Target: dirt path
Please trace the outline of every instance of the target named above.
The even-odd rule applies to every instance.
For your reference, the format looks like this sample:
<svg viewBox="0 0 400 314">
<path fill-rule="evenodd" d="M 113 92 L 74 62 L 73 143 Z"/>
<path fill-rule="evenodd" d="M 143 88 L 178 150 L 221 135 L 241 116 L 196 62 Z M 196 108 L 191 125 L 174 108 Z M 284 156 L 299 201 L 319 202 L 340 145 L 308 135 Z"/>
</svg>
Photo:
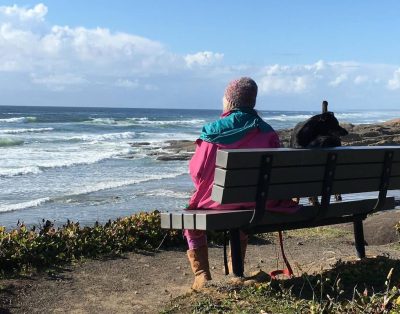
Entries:
<svg viewBox="0 0 400 314">
<path fill-rule="evenodd" d="M 0 281 L 0 312 L 6 313 L 158 313 L 170 299 L 186 292 L 193 279 L 184 250 L 171 250 L 153 254 L 144 254 L 132 253 L 123 258 L 107 260 L 91 260 L 71 267 L 55 275 L 39 275 L 27 278 Z M 350 227 L 343 226 L 338 229 L 326 228 L 309 231 L 295 231 L 286 236 L 285 248 L 297 274 L 303 271 L 310 273 L 327 268 L 339 259 L 350 260 L 355 258 Z M 276 243 L 264 243 L 250 244 L 246 260 L 246 270 L 251 271 L 261 269 L 270 271 L 276 268 Z M 370 234 L 375 234 L 374 229 L 386 222 L 386 230 L 390 230 L 387 226 L 399 221 L 398 212 L 377 216 L 366 224 L 367 239 Z M 214 246 L 210 251 L 210 264 L 214 281 L 222 280 L 222 249 Z M 370 255 L 378 255 L 387 254 L 396 259 L 400 258 L 400 251 L 395 243 L 388 245 L 369 245 L 366 252 Z"/>
</svg>

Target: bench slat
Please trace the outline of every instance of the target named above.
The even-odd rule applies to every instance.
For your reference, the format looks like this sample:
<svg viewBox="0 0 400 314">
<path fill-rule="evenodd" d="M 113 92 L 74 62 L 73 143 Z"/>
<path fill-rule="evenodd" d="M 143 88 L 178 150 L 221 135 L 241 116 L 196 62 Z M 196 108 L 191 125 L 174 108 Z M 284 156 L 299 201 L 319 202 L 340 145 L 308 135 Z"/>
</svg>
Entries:
<svg viewBox="0 0 400 314">
<path fill-rule="evenodd" d="M 253 213 L 253 210 L 195 210 L 191 211 L 166 213 L 161 213 L 161 227 L 165 229 L 181 229 L 204 230 L 222 230 L 241 227 L 249 221 Z M 321 219 L 321 223 L 326 218 L 342 217 L 352 215 L 360 215 L 368 213 L 372 209 L 376 203 L 378 199 L 365 199 L 361 200 L 332 203 L 325 212 L 324 219 Z M 303 222 L 314 218 L 318 211 L 316 207 L 310 206 L 304 206 L 296 214 L 285 214 L 270 212 L 267 211 L 260 225 L 276 225 L 279 230 L 285 229 L 284 225 L 288 223 Z M 385 202 L 384 209 L 389 209 L 394 208 L 394 197 L 388 197 Z M 281 224 L 281 229 L 277 226 Z"/>
<path fill-rule="evenodd" d="M 302 167 L 286 167 L 272 168 L 270 182 L 271 184 L 278 183 L 289 183 L 309 181 L 322 181 L 324 176 L 325 168 L 324 166 L 306 166 Z M 259 169 L 232 169 L 228 170 L 220 168 L 216 168 L 215 172 L 214 183 L 218 185 L 227 187 L 242 186 L 257 185 L 259 174 Z M 355 164 L 337 165 L 334 178 L 339 180 L 357 178 L 380 178 L 382 171 L 383 163 L 369 163 L 365 164 Z M 393 163 L 392 167 L 391 176 L 400 176 L 400 163 Z"/>
<path fill-rule="evenodd" d="M 268 199 L 290 199 L 294 197 L 304 197 L 321 195 L 322 186 L 321 182 L 308 182 L 304 183 L 280 184 L 269 184 Z M 229 187 L 225 188 L 214 184 L 212 192 L 211 199 L 220 203 L 225 204 L 245 202 L 255 202 L 257 186 L 233 187 Z M 332 193 L 341 193 L 341 194 L 379 191 L 380 178 L 376 178 L 374 179 L 362 179 L 347 181 L 335 180 L 333 186 Z M 400 189 L 400 177 L 393 177 L 390 179 L 389 190 Z"/>
<path fill-rule="evenodd" d="M 287 148 L 275 149 L 243 149 L 221 150 L 217 152 L 216 166 L 227 169 L 250 168 L 254 168 L 259 167 L 262 155 L 269 154 L 273 156 L 274 162 L 274 166 L 294 166 L 317 165 L 325 165 L 328 152 L 334 152 L 338 153 L 338 157 L 337 164 L 356 163 L 368 163 L 383 162 L 385 152 L 391 150 L 395 150 L 393 161 L 400 162 L 400 151 L 398 146 L 386 146 L 384 147 L 342 147 L 322 149 L 291 149 Z"/>
</svg>

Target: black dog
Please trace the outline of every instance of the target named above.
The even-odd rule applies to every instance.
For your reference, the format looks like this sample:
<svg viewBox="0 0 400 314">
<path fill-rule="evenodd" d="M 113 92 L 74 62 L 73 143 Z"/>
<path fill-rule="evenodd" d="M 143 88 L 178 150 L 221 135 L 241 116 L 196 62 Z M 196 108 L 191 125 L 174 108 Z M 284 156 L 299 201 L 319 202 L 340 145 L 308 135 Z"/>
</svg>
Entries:
<svg viewBox="0 0 400 314">
<path fill-rule="evenodd" d="M 290 147 L 295 148 L 324 148 L 341 146 L 341 141 L 340 137 L 348 134 L 347 130 L 346 130 L 340 126 L 338 121 L 335 117 L 333 112 L 326 112 L 324 113 L 313 116 L 304 122 L 298 123 L 293 130 L 290 141 Z M 312 204 L 317 204 L 318 202 L 315 197 L 310 197 L 309 199 Z M 335 200 L 340 201 L 341 199 L 341 195 L 335 195 Z"/>
<path fill-rule="evenodd" d="M 296 125 L 292 133 L 290 141 L 290 147 L 295 148 L 313 148 L 332 147 L 341 146 L 341 142 L 340 137 L 349 134 L 346 130 L 340 126 L 338 121 L 335 117 L 333 112 L 327 112 L 313 116 L 304 122 L 301 122 Z"/>
</svg>

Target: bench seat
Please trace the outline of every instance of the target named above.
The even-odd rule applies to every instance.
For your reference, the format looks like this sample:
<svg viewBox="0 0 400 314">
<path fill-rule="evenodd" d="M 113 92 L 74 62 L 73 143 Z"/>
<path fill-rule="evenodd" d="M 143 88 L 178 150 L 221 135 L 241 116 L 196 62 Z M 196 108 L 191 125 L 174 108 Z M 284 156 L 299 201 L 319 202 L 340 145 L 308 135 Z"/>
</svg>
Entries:
<svg viewBox="0 0 400 314">
<path fill-rule="evenodd" d="M 333 218 L 345 218 L 348 216 L 361 215 L 367 215 L 379 200 L 373 198 L 366 199 L 331 203 L 328 209 L 324 213 L 323 217 L 317 218 L 319 211 L 317 207 L 311 205 L 301 207 L 295 214 L 285 214 L 267 211 L 259 224 L 256 225 L 268 226 L 270 230 L 264 232 L 267 232 L 294 229 L 298 229 L 299 224 L 295 223 L 307 222 L 303 224 L 303 228 L 331 224 L 341 223 Z M 253 209 L 248 210 L 193 210 L 165 213 L 161 213 L 161 227 L 167 229 L 211 230 L 216 231 L 220 231 L 243 227 L 243 222 L 249 222 L 253 214 Z M 387 197 L 383 209 L 384 210 L 395 208 L 394 197 Z M 292 229 L 288 224 L 293 224 Z M 332 220 L 327 221 L 328 217 Z"/>
</svg>

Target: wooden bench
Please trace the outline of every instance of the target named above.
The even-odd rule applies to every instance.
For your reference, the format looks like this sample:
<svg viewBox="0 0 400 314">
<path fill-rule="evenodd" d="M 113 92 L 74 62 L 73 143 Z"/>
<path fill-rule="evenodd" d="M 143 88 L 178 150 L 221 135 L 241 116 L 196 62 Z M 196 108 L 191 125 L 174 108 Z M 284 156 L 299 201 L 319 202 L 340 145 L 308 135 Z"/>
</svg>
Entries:
<svg viewBox="0 0 400 314">
<path fill-rule="evenodd" d="M 225 231 L 229 230 L 231 245 L 232 266 L 234 275 L 243 276 L 243 268 L 240 251 L 239 230 L 252 234 L 305 228 L 351 222 L 354 226 L 355 246 L 358 258 L 365 257 L 363 222 L 368 214 L 382 210 L 394 208 L 394 197 L 387 197 L 387 190 L 400 189 L 400 146 L 382 146 L 380 147 L 343 147 L 324 149 L 251 149 L 219 150 L 217 154 L 215 177 L 212 193 L 212 199 L 222 204 L 245 202 L 255 202 L 255 209 L 231 210 L 195 210 L 165 213 L 161 213 L 161 227 L 168 229 L 183 229 Z M 320 205 L 310 205 L 304 206 L 294 214 L 285 214 L 268 211 L 265 207 L 266 200 L 290 199 L 294 197 L 308 197 L 311 196 L 321 196 Z M 345 194 L 377 191 L 375 197 L 351 197 Z M 343 194 L 343 202 L 331 202 L 331 196 L 337 193 Z"/>
</svg>

